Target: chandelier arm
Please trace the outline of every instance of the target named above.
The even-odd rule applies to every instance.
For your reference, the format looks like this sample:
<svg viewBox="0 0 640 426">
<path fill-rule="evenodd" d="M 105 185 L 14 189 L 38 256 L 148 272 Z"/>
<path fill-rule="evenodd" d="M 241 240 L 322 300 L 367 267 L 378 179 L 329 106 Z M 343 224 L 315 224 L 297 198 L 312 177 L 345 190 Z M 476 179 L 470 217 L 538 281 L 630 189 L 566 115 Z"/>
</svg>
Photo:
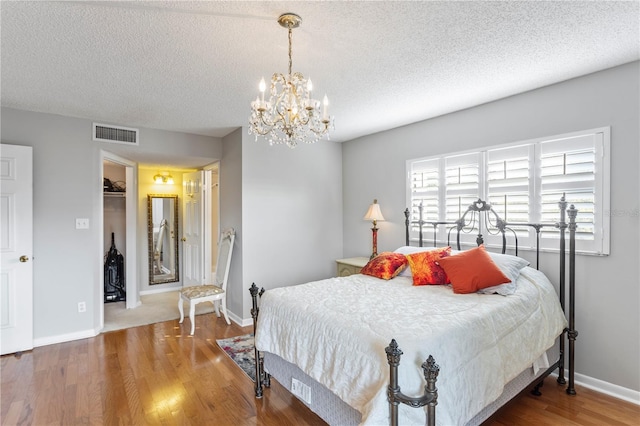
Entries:
<svg viewBox="0 0 640 426">
<path fill-rule="evenodd" d="M 270 128 L 273 128 L 274 124 L 271 120 L 266 120 L 265 118 L 265 114 L 263 113 L 259 113 L 259 117 L 261 121 L 261 123 Z M 268 131 L 267 132 L 268 134 Z"/>
</svg>

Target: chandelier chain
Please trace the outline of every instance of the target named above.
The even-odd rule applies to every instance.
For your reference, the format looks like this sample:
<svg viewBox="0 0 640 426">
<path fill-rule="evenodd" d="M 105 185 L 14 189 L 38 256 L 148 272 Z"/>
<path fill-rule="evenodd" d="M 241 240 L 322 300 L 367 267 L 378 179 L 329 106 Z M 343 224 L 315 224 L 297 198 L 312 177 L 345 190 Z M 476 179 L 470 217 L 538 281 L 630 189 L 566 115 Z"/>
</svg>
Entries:
<svg viewBox="0 0 640 426">
<path fill-rule="evenodd" d="M 293 28 L 289 27 L 288 31 L 288 35 L 289 49 L 288 47 L 289 62 L 288 73 L 290 77 L 292 74 L 292 29 Z"/>
</svg>

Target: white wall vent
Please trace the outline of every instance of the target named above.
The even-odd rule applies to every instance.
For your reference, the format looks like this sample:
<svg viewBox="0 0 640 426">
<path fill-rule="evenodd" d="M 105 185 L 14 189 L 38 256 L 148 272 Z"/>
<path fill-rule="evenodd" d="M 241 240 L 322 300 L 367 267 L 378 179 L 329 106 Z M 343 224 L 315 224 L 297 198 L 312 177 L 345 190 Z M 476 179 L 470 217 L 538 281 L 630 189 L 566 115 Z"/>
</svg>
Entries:
<svg viewBox="0 0 640 426">
<path fill-rule="evenodd" d="M 97 123 L 93 123 L 93 140 L 101 142 L 118 143 L 134 145 L 139 145 L 139 129 L 108 125 Z"/>
</svg>

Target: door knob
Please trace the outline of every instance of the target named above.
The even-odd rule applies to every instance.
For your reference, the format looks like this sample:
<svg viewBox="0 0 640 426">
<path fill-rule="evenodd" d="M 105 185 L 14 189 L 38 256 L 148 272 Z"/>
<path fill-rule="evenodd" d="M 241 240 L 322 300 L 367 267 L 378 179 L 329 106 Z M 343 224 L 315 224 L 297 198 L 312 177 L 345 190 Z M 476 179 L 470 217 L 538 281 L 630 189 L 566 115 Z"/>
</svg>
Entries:
<svg viewBox="0 0 640 426">
<path fill-rule="evenodd" d="M 182 237 L 181 240 L 182 242 L 186 242 L 187 241 L 186 237 Z"/>
<path fill-rule="evenodd" d="M 29 259 L 29 257 L 25 255 L 21 255 L 19 259 L 21 263 L 22 261 L 23 263 L 28 261 Z"/>
</svg>

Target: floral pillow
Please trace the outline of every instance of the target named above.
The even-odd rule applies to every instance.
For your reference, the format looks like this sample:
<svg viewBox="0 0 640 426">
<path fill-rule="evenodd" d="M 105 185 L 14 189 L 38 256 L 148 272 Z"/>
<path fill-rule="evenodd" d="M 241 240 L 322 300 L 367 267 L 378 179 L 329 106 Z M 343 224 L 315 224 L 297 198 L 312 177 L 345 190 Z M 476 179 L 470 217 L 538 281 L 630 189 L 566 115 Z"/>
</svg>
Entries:
<svg viewBox="0 0 640 426">
<path fill-rule="evenodd" d="M 369 261 L 361 270 L 361 274 L 373 276 L 381 279 L 388 280 L 396 276 L 407 267 L 407 259 L 403 254 L 388 252 L 383 252 Z"/>
<path fill-rule="evenodd" d="M 413 286 L 426 285 L 446 284 L 450 283 L 446 273 L 438 263 L 441 259 L 450 256 L 451 252 L 451 247 L 445 247 L 428 251 L 424 251 L 410 254 L 405 257 L 407 257 L 413 278 Z"/>
</svg>

